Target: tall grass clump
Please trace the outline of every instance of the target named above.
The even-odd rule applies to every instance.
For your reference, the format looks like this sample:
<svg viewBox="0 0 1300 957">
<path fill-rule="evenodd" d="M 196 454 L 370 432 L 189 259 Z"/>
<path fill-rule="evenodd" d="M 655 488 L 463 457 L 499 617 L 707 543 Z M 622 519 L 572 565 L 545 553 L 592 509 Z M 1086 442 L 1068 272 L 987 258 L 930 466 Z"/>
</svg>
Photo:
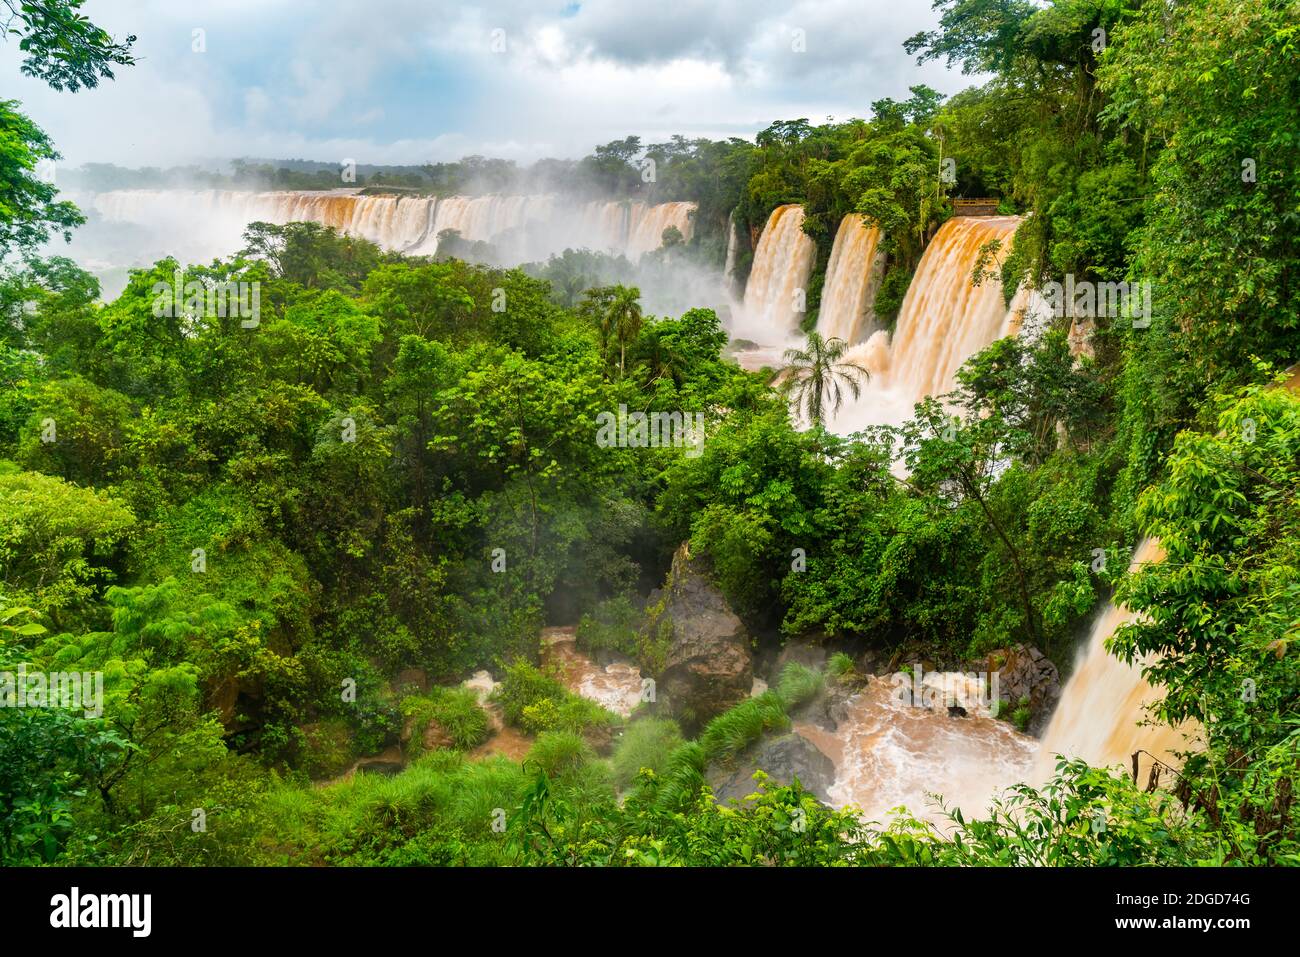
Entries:
<svg viewBox="0 0 1300 957">
<path fill-rule="evenodd" d="M 842 678 L 854 674 L 855 668 L 853 657 L 843 652 L 837 652 L 829 657 L 826 669 L 827 674 L 836 678 Z"/>
<path fill-rule="evenodd" d="M 501 755 L 488 760 L 467 763 L 465 772 L 456 778 L 457 786 L 449 804 L 450 819 L 468 836 L 475 839 L 492 840 L 498 835 L 492 828 L 499 809 L 506 811 L 507 817 L 520 802 L 527 783 L 527 776 L 517 763 Z"/>
<path fill-rule="evenodd" d="M 640 804 L 662 811 L 681 811 L 694 802 L 706 783 L 705 776 L 707 761 L 703 747 L 697 742 L 686 742 L 675 749 L 668 757 L 663 772 L 644 778 L 638 778 L 628 803 L 633 806 Z"/>
<path fill-rule="evenodd" d="M 683 742 L 680 729 L 674 720 L 662 718 L 647 718 L 630 723 L 618 742 L 611 760 L 611 764 L 615 783 L 622 790 L 632 786 L 642 768 L 648 768 L 661 775 L 667 767 L 672 754 Z"/>
<path fill-rule="evenodd" d="M 698 739 L 709 762 L 727 760 L 758 740 L 765 732 L 786 729 L 790 723 L 782 697 L 777 692 L 769 691 L 761 695 L 744 701 L 711 720 Z"/>
<path fill-rule="evenodd" d="M 784 668 L 779 676 L 775 691 L 787 712 L 794 710 L 810 701 L 822 690 L 824 683 L 824 676 L 822 672 L 813 670 L 796 662 L 790 662 Z"/>
<path fill-rule="evenodd" d="M 547 731 L 539 736 L 525 759 L 525 766 L 534 766 L 553 778 L 569 775 L 595 759 L 594 751 L 579 734 L 568 731 Z"/>
</svg>

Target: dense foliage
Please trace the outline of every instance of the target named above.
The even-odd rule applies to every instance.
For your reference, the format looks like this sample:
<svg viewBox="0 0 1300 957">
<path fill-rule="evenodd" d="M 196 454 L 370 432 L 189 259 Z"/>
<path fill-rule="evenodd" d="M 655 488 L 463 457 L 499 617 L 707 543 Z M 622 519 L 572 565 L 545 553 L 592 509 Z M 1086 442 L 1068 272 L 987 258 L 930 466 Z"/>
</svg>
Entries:
<svg viewBox="0 0 1300 957">
<path fill-rule="evenodd" d="M 648 315 L 627 264 L 578 250 L 526 269 L 397 255 L 315 224 L 250 225 L 241 254 L 202 266 L 167 259 L 139 271 L 111 303 L 83 268 L 33 250 L 80 218 L 34 170 L 55 148 L 11 101 L 0 101 L 0 252 L 29 254 L 0 275 L 0 668 L 103 674 L 103 710 L 0 709 L 0 859 L 6 863 L 675 864 L 1069 864 L 1296 863 L 1297 691 L 1300 399 L 1273 380 L 1296 357 L 1300 196 L 1298 3 L 939 0 L 940 28 L 910 39 L 909 50 L 992 78 L 946 102 L 925 86 L 845 123 L 775 122 L 752 142 L 615 140 L 574 164 L 523 170 L 479 157 L 370 180 L 438 192 L 579 182 L 604 194 L 699 203 L 690 249 L 670 235 L 649 269 L 721 262 L 729 220 L 747 247 L 776 205 L 801 202 L 818 249 L 809 317 L 837 223 L 855 211 L 883 229 L 888 265 L 877 311 L 890 316 L 954 195 L 991 196 L 1025 217 L 996 276 L 1005 290 L 1060 279 L 1151 282 L 1154 313 L 1145 329 L 1128 314 L 1098 319 L 1091 356 L 1071 352 L 1068 317 L 971 357 L 947 401 L 925 400 L 907 424 L 843 438 L 821 429 L 822 413 L 859 381 L 832 340 L 795 351 L 786 394 L 725 358 L 726 334 L 712 309 Z M 1144 663 L 1163 694 L 1155 719 L 1199 723 L 1205 745 L 1159 788 L 1071 761 L 1044 788 L 1015 787 L 984 820 L 954 815 L 946 832 L 909 817 L 878 823 L 825 807 L 799 785 L 766 786 L 733 807 L 714 803 L 706 781 L 832 682 L 852 682 L 852 661 L 837 655 L 827 676 L 791 666 L 772 689 L 711 720 L 692 741 L 662 714 L 619 720 L 540 667 L 539 629 L 576 621 L 584 647 L 631 655 L 649 676 L 663 669 L 662 637 L 637 631 L 642 601 L 686 540 L 754 632 L 768 640 L 813 634 L 893 654 L 905 649 L 953 663 L 1024 641 L 1066 663 L 1084 622 L 1111 590 L 1143 616 L 1114 635 L 1114 653 Z M 73 91 L 130 64 L 130 53 L 60 2 L 18 25 L 27 72 Z M 597 443 L 597 416 L 622 410 L 703 415 L 703 448 Z M 1166 558 L 1127 577 L 1097 568 L 1095 554 L 1123 555 L 1143 534 L 1160 538 Z M 530 749 L 523 761 L 480 753 L 497 712 Z M 207 294 L 227 283 L 258 284 L 258 314 L 210 307 Z M 396 747 L 411 763 L 390 778 L 355 767 Z M 504 679 L 490 702 L 456 685 L 480 668 Z M 312 186 L 295 178 L 244 164 L 239 183 Z M 159 286 L 200 292 L 159 309 Z"/>
</svg>

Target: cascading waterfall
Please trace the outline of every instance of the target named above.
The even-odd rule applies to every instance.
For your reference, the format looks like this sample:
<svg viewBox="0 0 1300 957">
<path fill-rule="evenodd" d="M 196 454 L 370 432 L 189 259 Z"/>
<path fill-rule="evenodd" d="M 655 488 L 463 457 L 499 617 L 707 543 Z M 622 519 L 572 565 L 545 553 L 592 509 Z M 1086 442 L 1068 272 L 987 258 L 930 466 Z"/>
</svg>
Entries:
<svg viewBox="0 0 1300 957">
<path fill-rule="evenodd" d="M 377 243 L 388 249 L 423 255 L 436 253 L 439 234 L 454 229 L 467 241 L 499 242 L 517 259 L 543 258 L 568 246 L 580 246 L 637 257 L 660 246 L 664 229 L 674 225 L 686 240 L 691 239 L 694 203 L 675 202 L 650 205 L 637 201 L 596 201 L 567 206 L 552 195 L 502 195 L 431 197 L 377 195 L 366 197 L 351 189 L 315 192 L 210 190 L 118 190 L 96 194 L 89 202 L 105 220 L 138 224 L 159 229 L 203 234 L 214 256 L 237 250 L 244 227 L 255 220 L 279 224 L 295 221 L 316 222 Z"/>
<path fill-rule="evenodd" d="M 912 414 L 913 405 L 926 395 L 941 395 L 953 390 L 956 373 L 966 359 L 997 339 L 1019 332 L 1026 314 L 1044 310 L 1042 296 L 1025 286 L 1006 307 L 1000 282 L 992 279 L 975 286 L 971 278 L 982 246 L 995 239 L 1002 243 L 1002 256 L 1021 219 L 1017 217 L 963 217 L 950 220 L 942 226 L 924 252 L 902 303 L 892 338 L 886 330 L 878 330 L 850 349 L 845 358 L 869 371 L 870 380 L 858 401 L 846 405 L 831 420 L 831 429 L 844 435 L 874 424 L 899 424 Z M 995 257 L 988 266 L 995 266 L 999 260 Z"/>
<path fill-rule="evenodd" d="M 829 796 L 838 804 L 857 804 L 871 817 L 881 818 L 889 808 L 903 803 L 919 816 L 936 819 L 925 795 L 934 791 L 969 813 L 980 813 L 997 791 L 1021 780 L 1039 785 L 1052 776 L 1057 755 L 1082 758 L 1094 765 L 1131 767 L 1134 753 L 1139 754 L 1139 781 L 1144 783 L 1155 760 L 1177 767 L 1176 752 L 1196 749 L 1199 728 L 1193 723 L 1178 728 L 1148 722 L 1148 708 L 1161 694 L 1143 678 L 1141 663 L 1128 664 L 1106 653 L 1105 643 L 1118 627 L 1133 619 L 1133 613 L 1112 603 L 1099 615 L 1041 741 L 1037 743 L 981 713 L 953 722 L 941 712 L 900 703 L 883 682 L 876 681 L 849 702 L 842 722 L 834 733 L 804 726 L 798 729 L 836 760 L 837 776 Z M 1006 308 L 998 281 L 974 286 L 970 277 L 981 248 L 992 239 L 1002 240 L 1004 251 L 1020 220 L 1012 217 L 954 219 L 940 229 L 922 258 L 900 312 L 893 341 L 882 329 L 851 350 L 848 358 L 868 367 L 874 376 L 861 401 L 836 420 L 836 431 L 851 432 L 870 422 L 901 421 L 919 397 L 949 392 L 961 362 L 994 340 L 1018 331 L 1026 314 L 1045 308 L 1040 295 L 1023 288 Z M 1158 543 L 1148 539 L 1135 550 L 1132 568 L 1162 559 Z M 840 246 L 846 228 L 842 223 L 836 246 Z"/>
<path fill-rule="evenodd" d="M 895 335 L 890 344 L 890 379 L 917 397 L 941 394 L 952 389 L 955 374 L 966 359 L 994 340 L 1015 331 L 1008 325 L 1014 314 L 1003 302 L 1001 283 L 993 279 L 974 286 L 970 280 L 981 247 L 993 240 L 1001 241 L 1004 251 L 1021 220 L 1017 217 L 954 218 L 943 225 L 925 251 L 900 309 Z"/>
<path fill-rule="evenodd" d="M 1106 652 L 1105 643 L 1118 627 L 1133 620 L 1133 612 L 1111 603 L 1096 620 L 1075 669 L 1063 689 L 1061 699 L 1042 738 L 1033 775 L 1034 783 L 1046 781 L 1053 772 L 1056 755 L 1081 758 L 1096 766 L 1123 765 L 1130 768 L 1131 756 L 1139 750 L 1140 780 L 1143 784 L 1154 756 L 1164 763 L 1179 766 L 1172 752 L 1192 749 L 1187 740 L 1188 731 L 1162 724 L 1146 725 L 1139 723 L 1147 717 L 1146 706 L 1160 697 L 1160 692 L 1147 682 L 1138 663 L 1129 664 Z M 1147 563 L 1160 561 L 1163 557 L 1158 541 L 1148 538 L 1140 543 L 1133 556 L 1130 572 Z"/>
<path fill-rule="evenodd" d="M 739 244 L 739 235 L 735 219 L 735 213 L 734 209 L 728 214 L 727 227 L 727 242 L 723 273 L 723 279 L 724 287 L 729 291 L 735 288 L 736 280 L 733 274 L 738 254 Z"/>
<path fill-rule="evenodd" d="M 817 329 L 824 339 L 838 338 L 850 345 L 857 343 L 865 330 L 870 328 L 869 314 L 879 278 L 877 256 L 880 234 L 876 227 L 868 225 L 860 214 L 850 214 L 841 219 L 827 267 L 818 320 Z"/>
<path fill-rule="evenodd" d="M 795 728 L 835 761 L 837 775 L 828 795 L 837 806 L 856 805 L 868 819 L 885 820 L 890 809 L 903 804 L 919 817 L 939 823 L 939 813 L 928 797 L 935 792 L 970 816 L 982 815 L 995 794 L 1018 781 L 1040 786 L 1052 776 L 1058 755 L 1082 759 L 1094 766 L 1131 768 L 1136 754 L 1138 783 L 1145 786 L 1155 762 L 1177 768 L 1180 753 L 1203 748 L 1203 730 L 1194 721 L 1175 728 L 1155 720 L 1148 709 L 1162 694 L 1142 675 L 1143 662 L 1129 664 L 1107 653 L 1105 644 L 1118 628 L 1134 619 L 1134 612 L 1111 602 L 1097 617 L 1042 738 L 1037 742 L 983 711 L 970 708 L 968 716 L 953 720 L 942 707 L 919 707 L 900 699 L 887 679 L 877 678 L 847 701 L 834 731 L 802 722 Z M 1003 304 L 999 282 L 974 287 L 969 280 L 980 248 L 991 239 L 1002 240 L 1004 250 L 1019 221 L 1013 217 L 953 219 L 940 230 L 923 257 L 900 313 L 893 343 L 882 329 L 850 351 L 850 358 L 867 365 L 875 376 L 854 410 L 860 421 L 900 421 L 918 397 L 947 392 L 962 361 L 995 339 L 1018 331 L 1026 315 L 1046 309 L 1041 296 L 1026 287 L 1017 294 L 1008 310 Z M 1129 572 L 1164 558 L 1157 540 L 1145 538 L 1135 550 Z M 820 328 L 825 335 L 846 334 L 841 327 L 825 325 L 833 270 L 829 269 Z M 907 401 L 900 416 L 885 408 L 891 391 Z M 1294 368 L 1285 387 L 1300 392 L 1300 367 Z M 836 241 L 837 250 L 848 250 L 846 227 L 842 222 Z M 836 428 L 842 432 L 855 430 L 841 417 Z M 942 682 L 954 676 L 939 674 L 925 678 Z M 832 254 L 836 272 L 843 257 Z"/>
<path fill-rule="evenodd" d="M 771 213 L 758 244 L 744 296 L 742 334 L 761 342 L 770 343 L 789 337 L 797 331 L 803 316 L 800 307 L 804 299 L 816 252 L 815 242 L 803 232 L 804 210 L 798 204 L 779 206 Z"/>
<path fill-rule="evenodd" d="M 453 230 L 468 242 L 493 241 L 512 232 L 524 229 L 531 223 L 549 221 L 554 214 L 554 204 L 551 196 L 491 196 L 474 197 L 452 196 L 437 201 L 431 226 L 421 239 L 406 250 L 414 254 L 429 255 L 436 253 L 440 235 L 447 230 Z"/>
<path fill-rule="evenodd" d="M 685 240 L 690 234 L 690 216 L 695 207 L 693 202 L 667 202 L 649 206 L 638 204 L 632 205 L 629 210 L 630 221 L 625 249 L 628 256 L 634 258 L 659 248 L 662 244 L 662 233 L 670 227 L 676 227 Z"/>
</svg>

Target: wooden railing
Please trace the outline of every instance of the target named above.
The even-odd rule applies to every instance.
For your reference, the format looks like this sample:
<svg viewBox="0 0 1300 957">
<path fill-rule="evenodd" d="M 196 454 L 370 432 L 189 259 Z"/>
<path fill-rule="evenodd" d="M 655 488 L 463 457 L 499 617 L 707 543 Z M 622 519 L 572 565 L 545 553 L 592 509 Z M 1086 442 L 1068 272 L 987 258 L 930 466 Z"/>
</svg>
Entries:
<svg viewBox="0 0 1300 957">
<path fill-rule="evenodd" d="M 953 200 L 954 208 L 954 216 L 960 217 L 985 216 L 992 216 L 997 215 L 1000 200 L 993 198 L 964 199 L 958 198 Z"/>
</svg>

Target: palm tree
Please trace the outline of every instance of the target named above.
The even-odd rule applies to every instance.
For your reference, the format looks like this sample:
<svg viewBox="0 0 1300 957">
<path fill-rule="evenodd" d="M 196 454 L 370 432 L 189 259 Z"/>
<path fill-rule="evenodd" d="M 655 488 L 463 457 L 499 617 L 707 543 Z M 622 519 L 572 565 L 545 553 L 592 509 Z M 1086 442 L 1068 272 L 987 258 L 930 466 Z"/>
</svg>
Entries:
<svg viewBox="0 0 1300 957">
<path fill-rule="evenodd" d="M 841 361 L 849 345 L 839 338 L 824 339 L 815 331 L 808 334 L 805 347 L 787 349 L 784 354 L 785 368 L 782 373 L 785 378 L 782 388 L 788 397 L 792 397 L 796 411 L 805 412 L 814 425 L 821 426 L 826 412 L 834 413 L 842 406 L 846 389 L 855 400 L 860 396 L 861 384 L 869 379 L 869 371 L 855 363 Z"/>
<path fill-rule="evenodd" d="M 597 325 L 602 353 L 607 359 L 613 343 L 617 342 L 619 349 L 619 375 L 621 379 L 625 369 L 627 345 L 636 339 L 642 327 L 643 316 L 639 300 L 640 290 L 636 287 L 618 285 L 588 288 L 578 311 Z"/>
<path fill-rule="evenodd" d="M 605 316 L 605 325 L 608 335 L 617 341 L 619 346 L 619 377 L 624 376 L 627 344 L 637 338 L 643 322 L 639 288 L 617 285 Z"/>
</svg>

